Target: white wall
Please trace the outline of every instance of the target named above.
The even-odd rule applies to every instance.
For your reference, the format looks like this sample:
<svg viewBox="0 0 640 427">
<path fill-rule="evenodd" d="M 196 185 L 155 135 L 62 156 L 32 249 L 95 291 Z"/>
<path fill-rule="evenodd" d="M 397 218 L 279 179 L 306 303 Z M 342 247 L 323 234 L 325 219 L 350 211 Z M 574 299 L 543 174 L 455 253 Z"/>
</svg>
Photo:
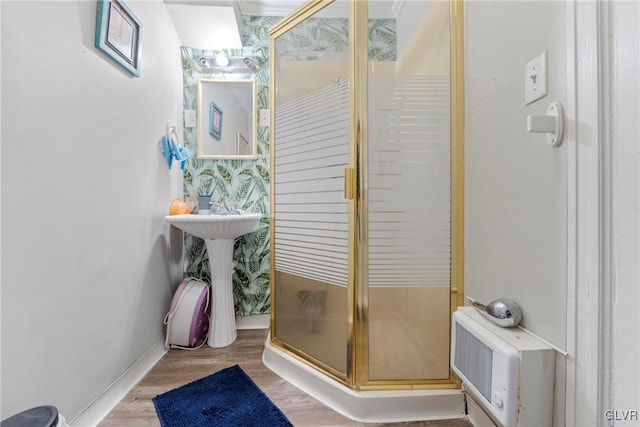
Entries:
<svg viewBox="0 0 640 427">
<path fill-rule="evenodd" d="M 612 2 L 612 52 L 614 56 L 612 79 L 612 110 L 613 118 L 612 135 L 613 139 L 612 166 L 613 193 L 612 208 L 614 251 L 615 258 L 613 316 L 613 393 L 610 410 L 618 411 L 613 414 L 618 426 L 637 426 L 640 422 L 640 349 L 640 253 L 640 126 L 639 120 L 640 116 L 640 46 L 640 4 L 636 2 Z M 629 410 L 636 410 L 635 416 L 623 414 Z"/>
<path fill-rule="evenodd" d="M 465 144 L 465 294 L 486 303 L 498 297 L 511 297 L 523 307 L 525 326 L 560 347 L 565 347 L 566 304 L 567 162 L 565 145 L 555 148 L 548 145 L 544 136 L 526 133 L 526 117 L 530 114 L 543 114 L 551 101 L 559 101 L 566 105 L 566 66 L 565 5 L 561 2 L 470 2 L 465 4 L 466 137 Z M 548 50 L 549 95 L 533 104 L 525 106 L 524 89 L 525 63 Z"/>
<path fill-rule="evenodd" d="M 569 352 L 566 362 L 566 396 L 562 396 L 564 373 L 557 371 L 555 425 L 581 426 L 610 425 L 638 425 L 640 394 L 640 316 L 637 308 L 640 303 L 640 209 L 639 98 L 640 46 L 637 22 L 640 18 L 640 6 L 635 2 L 496 2 L 466 2 L 466 72 L 467 108 L 466 245 L 465 293 L 487 301 L 508 290 L 525 308 L 525 326 Z M 523 126 L 524 115 L 541 112 L 550 100 L 560 100 L 567 108 L 567 144 L 552 157 L 531 147 L 531 137 L 513 125 Z M 543 49 L 550 51 L 551 95 L 527 108 L 513 95 L 522 92 L 522 65 Z M 513 287 L 504 285 L 504 272 L 513 280 L 518 269 L 523 277 Z M 525 220 L 520 228 L 513 226 L 518 219 Z M 561 267 L 566 264 L 565 278 Z M 511 149 L 517 142 L 519 150 Z"/>
<path fill-rule="evenodd" d="M 126 3 L 143 23 L 141 66 L 141 78 L 133 78 L 94 47 L 96 1 L 2 2 L 2 359 L 2 418 L 39 404 L 55 404 L 68 419 L 74 417 L 163 336 L 162 320 L 181 274 L 181 234 L 171 234 L 163 219 L 171 199 L 182 194 L 182 177 L 178 166 L 169 171 L 158 146 L 168 120 L 181 127 L 182 86 L 179 43 L 164 5 L 161 1 L 130 1 Z"/>
<path fill-rule="evenodd" d="M 486 303 L 500 297 L 513 298 L 523 309 L 525 327 L 564 350 L 567 346 L 567 143 L 555 148 L 548 144 L 544 135 L 526 133 L 526 117 L 531 114 L 543 114 L 551 101 L 559 101 L 566 106 L 569 101 L 567 94 L 567 6 L 565 2 L 520 1 L 516 2 L 465 2 L 465 151 L 465 295 Z M 527 106 L 524 99 L 525 64 L 544 51 L 548 51 L 548 96 Z M 557 356 L 554 425 L 564 425 L 564 358 Z"/>
</svg>

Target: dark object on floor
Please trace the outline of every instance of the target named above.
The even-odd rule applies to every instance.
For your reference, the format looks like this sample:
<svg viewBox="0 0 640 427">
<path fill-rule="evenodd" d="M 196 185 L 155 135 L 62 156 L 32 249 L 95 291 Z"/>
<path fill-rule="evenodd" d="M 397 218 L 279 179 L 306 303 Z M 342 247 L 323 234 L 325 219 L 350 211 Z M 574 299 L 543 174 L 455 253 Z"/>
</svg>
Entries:
<svg viewBox="0 0 640 427">
<path fill-rule="evenodd" d="M 238 365 L 234 365 L 211 375 L 157 396 L 153 400 L 162 427 L 235 426 L 254 427 L 263 426 L 267 427 L 293 426 L 286 417 L 256 385 Z"/>
<path fill-rule="evenodd" d="M 56 427 L 58 423 L 59 417 L 58 410 L 54 406 L 46 405 L 29 409 L 13 416 L 1 422 L 0 423 L 0 427 Z"/>
</svg>

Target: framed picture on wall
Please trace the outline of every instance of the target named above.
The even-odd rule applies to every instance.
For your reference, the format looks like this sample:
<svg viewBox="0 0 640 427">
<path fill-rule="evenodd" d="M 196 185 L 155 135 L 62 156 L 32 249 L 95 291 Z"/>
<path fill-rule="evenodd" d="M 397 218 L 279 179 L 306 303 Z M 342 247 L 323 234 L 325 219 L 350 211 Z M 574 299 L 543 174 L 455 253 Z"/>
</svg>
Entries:
<svg viewBox="0 0 640 427">
<path fill-rule="evenodd" d="M 245 137 L 239 132 L 238 131 L 236 137 L 237 143 L 236 154 L 239 155 L 247 155 L 251 154 L 249 148 L 249 143 Z"/>
<path fill-rule="evenodd" d="M 140 45 L 142 29 L 142 24 L 122 0 L 98 0 L 95 45 L 100 50 L 134 76 L 139 77 L 140 73 Z"/>
<path fill-rule="evenodd" d="M 220 140 L 222 135 L 222 128 L 223 112 L 219 106 L 214 102 L 210 102 L 209 121 L 209 132 L 215 139 Z"/>
</svg>

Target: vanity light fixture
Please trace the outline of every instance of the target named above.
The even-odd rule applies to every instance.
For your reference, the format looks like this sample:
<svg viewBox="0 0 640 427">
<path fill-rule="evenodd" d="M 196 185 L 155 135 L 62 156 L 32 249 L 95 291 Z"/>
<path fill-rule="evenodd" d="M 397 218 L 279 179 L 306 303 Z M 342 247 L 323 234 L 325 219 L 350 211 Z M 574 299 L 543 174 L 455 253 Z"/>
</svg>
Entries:
<svg viewBox="0 0 640 427">
<path fill-rule="evenodd" d="M 214 56 L 202 56 L 193 61 L 192 61 L 195 69 L 200 72 L 212 72 L 235 73 L 251 73 L 257 71 L 259 68 L 259 64 L 257 58 L 253 56 L 227 56 L 223 54 L 221 54 Z"/>
</svg>

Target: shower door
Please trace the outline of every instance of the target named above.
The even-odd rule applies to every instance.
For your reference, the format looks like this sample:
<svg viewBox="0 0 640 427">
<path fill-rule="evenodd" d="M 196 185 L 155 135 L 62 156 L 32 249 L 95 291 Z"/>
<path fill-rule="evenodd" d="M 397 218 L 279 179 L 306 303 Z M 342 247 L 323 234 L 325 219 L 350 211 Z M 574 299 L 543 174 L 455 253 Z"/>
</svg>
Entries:
<svg viewBox="0 0 640 427">
<path fill-rule="evenodd" d="M 461 2 L 425 1 L 408 2 L 317 0 L 299 9 L 271 31 L 272 167 L 271 173 L 272 251 L 272 343 L 355 389 L 457 387 L 449 366 L 450 317 L 453 309 L 463 303 L 462 280 L 462 135 Z"/>
<path fill-rule="evenodd" d="M 449 379 L 449 321 L 451 306 L 452 238 L 452 170 L 450 64 L 450 42 L 451 4 L 441 1 L 404 2 L 395 15 L 396 44 L 393 57 L 379 58 L 372 54 L 374 41 L 369 39 L 368 78 L 367 130 L 367 143 L 362 150 L 362 171 L 366 178 L 366 189 L 363 193 L 364 238 L 358 242 L 360 251 L 366 259 L 359 265 L 364 281 L 358 285 L 365 288 L 361 293 L 367 301 L 367 351 L 360 353 L 360 364 L 367 369 L 361 373 L 360 381 L 367 384 L 402 383 L 441 383 Z"/>
<path fill-rule="evenodd" d="M 271 95 L 276 104 L 272 129 L 275 143 L 271 146 L 272 164 L 272 253 L 272 337 L 279 345 L 323 368 L 338 379 L 345 380 L 347 373 L 348 322 L 349 248 L 350 201 L 345 198 L 345 171 L 350 165 L 350 147 L 348 63 L 349 30 L 348 9 L 343 4 L 324 2 L 298 12 L 300 17 L 284 32 L 276 35 L 271 44 L 272 78 Z"/>
</svg>

